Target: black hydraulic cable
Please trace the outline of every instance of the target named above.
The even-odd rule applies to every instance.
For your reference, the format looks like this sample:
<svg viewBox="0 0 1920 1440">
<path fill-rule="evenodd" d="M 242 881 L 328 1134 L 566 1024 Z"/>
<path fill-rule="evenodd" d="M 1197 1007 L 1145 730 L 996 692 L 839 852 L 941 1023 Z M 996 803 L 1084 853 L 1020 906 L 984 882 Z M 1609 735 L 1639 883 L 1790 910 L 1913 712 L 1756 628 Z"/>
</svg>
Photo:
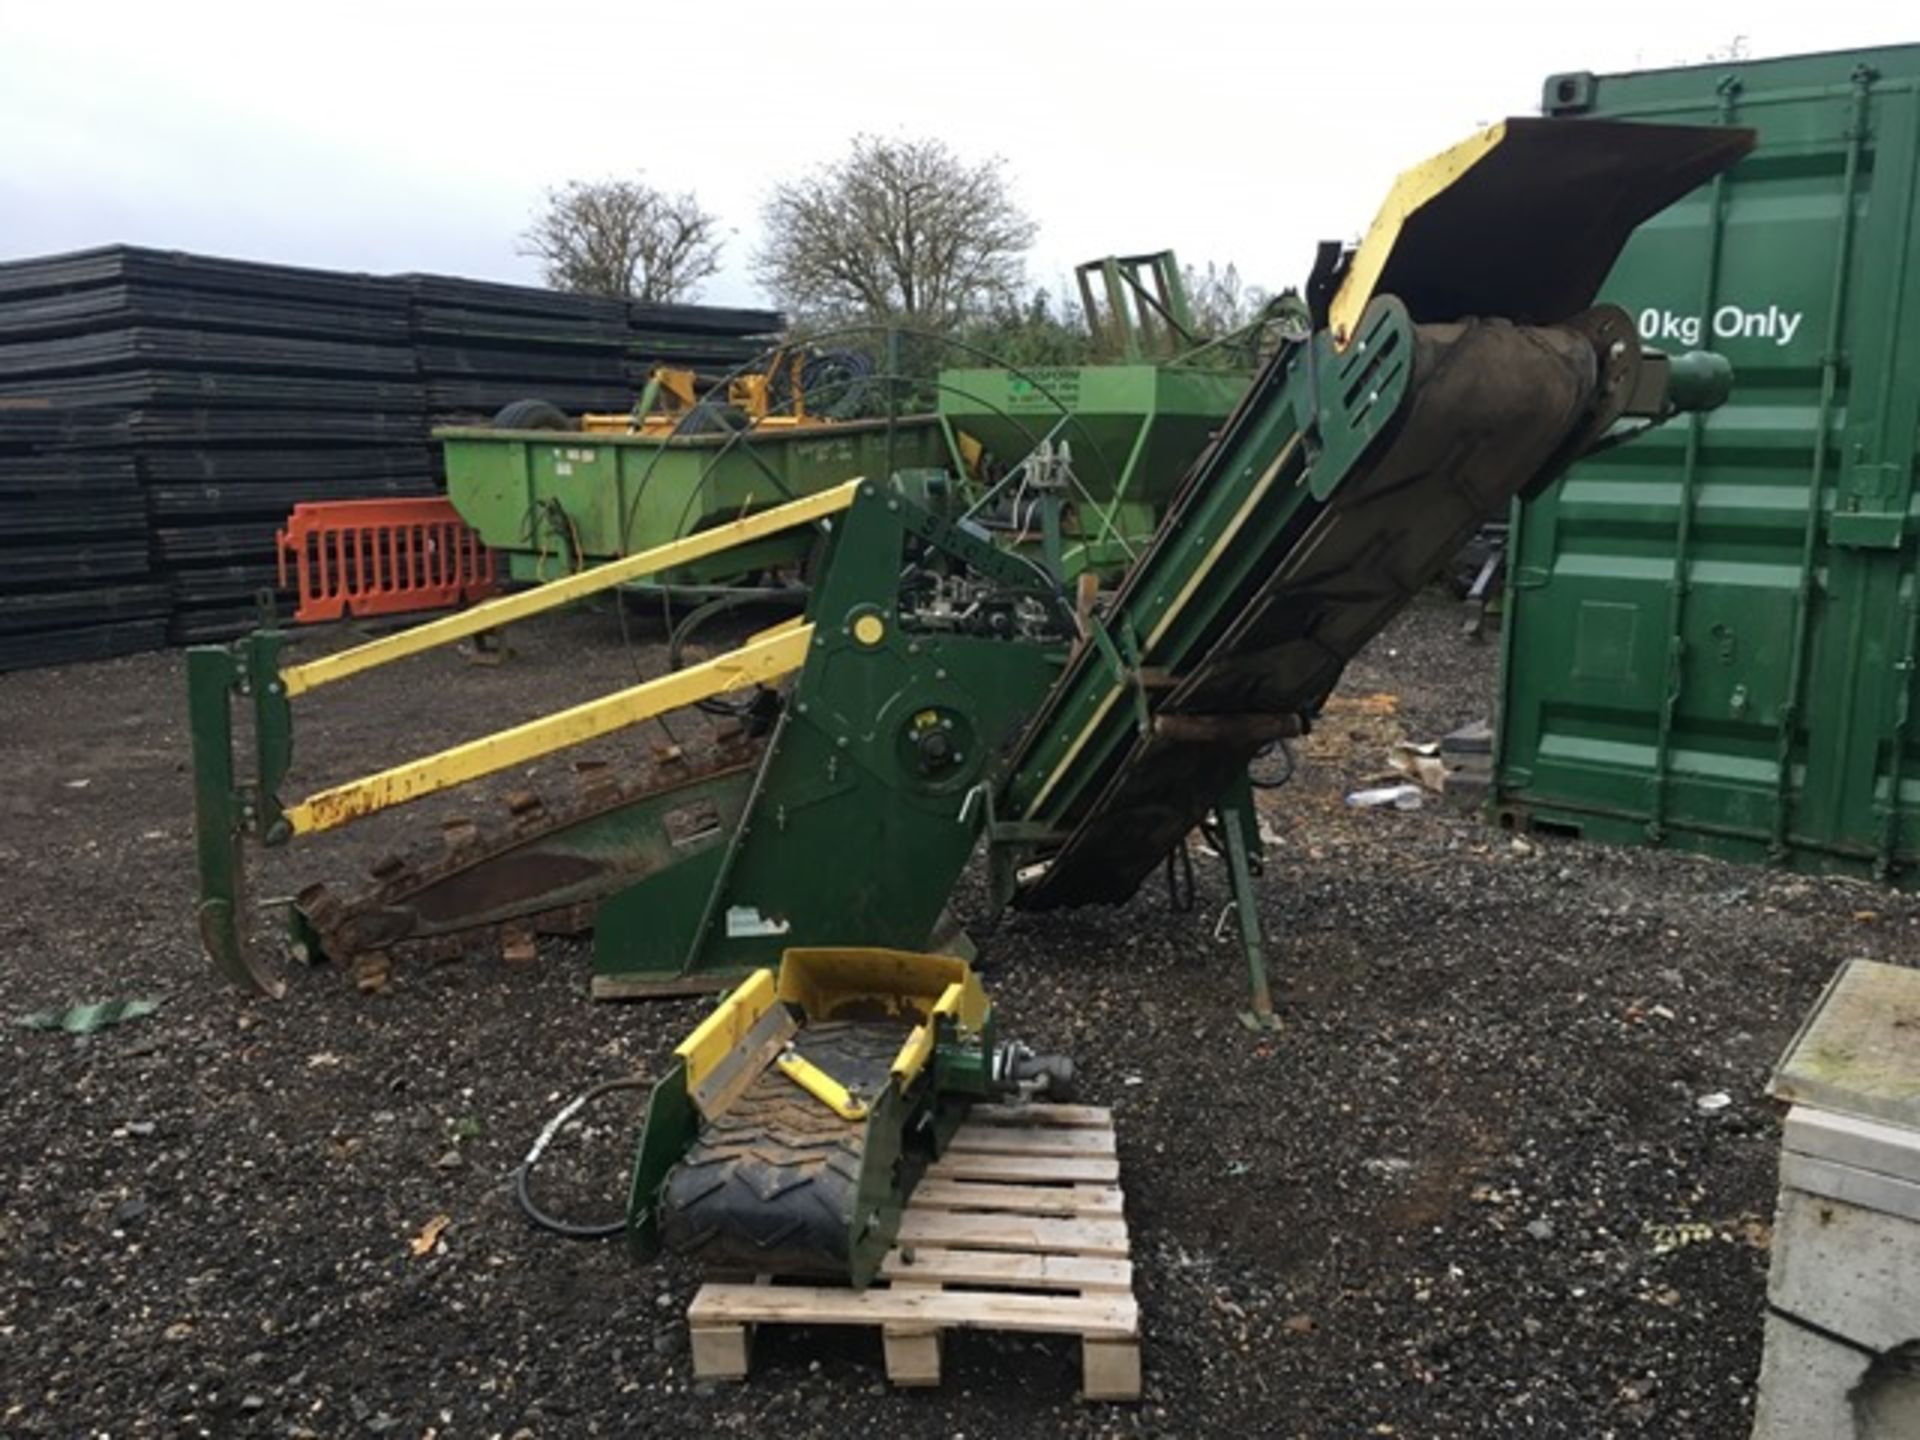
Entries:
<svg viewBox="0 0 1920 1440">
<path fill-rule="evenodd" d="M 675 673 L 683 668 L 685 648 L 697 628 L 718 615 L 755 604 L 761 604 L 780 595 L 779 591 L 770 590 L 764 593 L 752 592 L 722 596 L 698 606 L 671 630 L 668 643 L 668 670 Z M 696 702 L 697 708 L 709 714 L 727 718 L 740 718 L 753 707 L 754 697 L 750 694 L 742 698 L 731 700 L 712 695 Z"/>
<path fill-rule="evenodd" d="M 1294 777 L 1296 769 L 1296 760 L 1293 750 L 1285 739 L 1272 741 L 1254 756 L 1255 765 L 1249 765 L 1248 778 L 1254 788 L 1264 790 L 1278 790 L 1288 784 Z M 1257 768 L 1259 762 L 1272 759 L 1276 754 L 1284 760 L 1284 769 L 1276 776 L 1267 775 Z"/>
<path fill-rule="evenodd" d="M 564 1106 L 541 1131 L 514 1174 L 514 1192 L 520 1207 L 533 1224 L 565 1238 L 583 1240 L 611 1238 L 623 1232 L 626 1227 L 625 1217 L 611 1222 L 575 1222 L 560 1219 L 539 1208 L 530 1192 L 531 1172 L 546 1149 L 568 1121 L 594 1100 L 610 1092 L 648 1087 L 652 1082 L 640 1077 L 625 1077 L 596 1084 Z"/>
</svg>

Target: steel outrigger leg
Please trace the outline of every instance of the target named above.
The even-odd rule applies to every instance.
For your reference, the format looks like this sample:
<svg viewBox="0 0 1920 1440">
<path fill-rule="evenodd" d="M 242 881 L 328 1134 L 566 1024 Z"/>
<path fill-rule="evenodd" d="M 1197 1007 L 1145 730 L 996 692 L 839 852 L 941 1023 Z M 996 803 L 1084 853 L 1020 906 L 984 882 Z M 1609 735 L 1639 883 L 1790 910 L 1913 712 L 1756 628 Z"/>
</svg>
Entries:
<svg viewBox="0 0 1920 1440">
<path fill-rule="evenodd" d="M 1216 815 L 1222 834 L 1242 946 L 1249 966 L 1250 1004 L 1238 1017 L 1251 1030 L 1278 1030 L 1279 1022 L 1274 1010 L 1263 947 L 1263 940 L 1253 883 L 1253 867 L 1249 837 L 1257 834 L 1257 822 L 1250 785 L 1243 777 L 1216 808 Z"/>
<path fill-rule="evenodd" d="M 261 833 L 263 813 L 278 813 L 272 790 L 284 773 L 290 749 L 284 694 L 277 679 L 278 632 L 260 632 L 234 646 L 198 646 L 188 650 L 189 728 L 192 752 L 198 897 L 196 920 L 202 945 L 218 971 L 237 986 L 278 998 L 286 984 L 254 951 L 247 905 L 245 850 L 248 837 Z M 243 693 L 253 698 L 257 780 L 241 781 L 234 760 L 233 700 Z"/>
</svg>

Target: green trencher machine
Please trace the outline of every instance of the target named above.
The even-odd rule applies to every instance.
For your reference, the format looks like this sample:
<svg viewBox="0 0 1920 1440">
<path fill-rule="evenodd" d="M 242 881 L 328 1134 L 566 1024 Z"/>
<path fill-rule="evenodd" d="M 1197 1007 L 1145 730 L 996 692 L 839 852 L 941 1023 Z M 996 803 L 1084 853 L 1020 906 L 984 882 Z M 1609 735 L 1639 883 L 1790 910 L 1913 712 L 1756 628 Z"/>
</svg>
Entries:
<svg viewBox="0 0 1920 1440">
<path fill-rule="evenodd" d="M 983 851 L 992 906 L 1038 911 L 1123 902 L 1205 823 L 1218 831 L 1236 898 L 1256 1026 L 1272 1017 L 1253 881 L 1261 856 L 1248 767 L 1266 746 L 1305 730 L 1351 660 L 1490 513 L 1550 482 L 1578 457 L 1726 396 L 1729 372 L 1712 357 L 1668 356 L 1643 346 L 1625 314 L 1592 301 L 1632 229 L 1736 160 L 1752 138 L 1737 128 L 1510 120 L 1405 173 L 1359 248 L 1324 247 L 1304 293 L 1310 323 L 1277 345 L 1190 464 L 1159 480 L 1158 520 L 1112 586 L 1073 585 L 1039 554 L 886 474 L 850 473 L 838 484 L 351 649 L 290 664 L 276 630 L 190 653 L 202 939 L 216 965 L 240 984 L 278 992 L 276 962 L 245 942 L 244 850 L 306 837 L 706 699 L 757 694 L 748 722 L 709 751 L 589 786 L 569 805 L 523 804 L 503 830 L 465 835 L 427 859 L 386 864 L 363 894 L 303 891 L 294 908 L 294 946 L 308 958 L 379 967 L 506 933 L 592 929 L 594 994 L 615 997 L 730 990 L 655 1088 L 635 1170 L 629 1229 L 643 1249 L 662 1243 L 759 1272 L 870 1276 L 913 1179 L 973 1099 L 1059 1093 L 1069 1067 L 1000 1036 L 948 900 L 963 870 Z M 378 665 L 792 531 L 823 549 L 803 613 L 709 659 L 496 734 L 292 801 L 281 796 L 293 744 L 292 702 Z M 252 756 L 235 761 L 234 708 L 251 709 Z"/>
</svg>

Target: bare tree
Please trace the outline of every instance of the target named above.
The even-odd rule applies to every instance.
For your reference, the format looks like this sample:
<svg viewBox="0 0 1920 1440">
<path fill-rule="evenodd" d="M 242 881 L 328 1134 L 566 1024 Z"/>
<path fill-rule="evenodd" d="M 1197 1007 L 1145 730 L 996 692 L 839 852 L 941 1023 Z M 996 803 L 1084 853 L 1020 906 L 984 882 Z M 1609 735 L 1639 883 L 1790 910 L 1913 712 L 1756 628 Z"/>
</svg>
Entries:
<svg viewBox="0 0 1920 1440">
<path fill-rule="evenodd" d="M 778 185 L 762 209 L 765 242 L 755 258 L 755 272 L 776 301 L 805 322 L 861 320 L 945 330 L 1019 300 L 1024 256 L 1038 229 L 1008 193 L 1003 163 L 996 159 L 970 165 L 936 139 L 898 140 L 863 135 L 855 137 L 848 155 L 800 180 Z"/>
<path fill-rule="evenodd" d="M 672 197 L 637 179 L 611 179 L 591 182 L 575 180 L 547 192 L 543 208 L 520 238 L 519 253 L 539 258 L 548 287 L 569 292 L 620 296 L 650 302 L 672 302 L 694 298 L 701 282 L 719 270 L 718 221 L 700 207 L 691 191 Z"/>
<path fill-rule="evenodd" d="M 1182 266 L 1184 283 L 1197 334 L 1209 337 L 1225 335 L 1246 327 L 1262 316 L 1271 297 L 1262 287 L 1244 285 L 1235 265 L 1228 263 L 1222 268 L 1209 261 L 1204 270 L 1192 265 Z"/>
</svg>

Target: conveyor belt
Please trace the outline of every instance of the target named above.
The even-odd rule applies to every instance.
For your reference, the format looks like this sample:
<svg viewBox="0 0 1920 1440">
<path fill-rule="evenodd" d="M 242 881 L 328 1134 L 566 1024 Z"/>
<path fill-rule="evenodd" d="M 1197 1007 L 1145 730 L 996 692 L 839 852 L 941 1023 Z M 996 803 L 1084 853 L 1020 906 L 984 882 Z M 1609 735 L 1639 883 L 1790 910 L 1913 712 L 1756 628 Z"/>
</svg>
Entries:
<svg viewBox="0 0 1920 1440">
<path fill-rule="evenodd" d="M 1313 714 L 1354 654 L 1402 608 L 1483 518 L 1550 471 L 1590 424 L 1597 382 L 1594 339 L 1579 327 L 1519 327 L 1500 320 L 1405 328 L 1375 324 L 1374 341 L 1385 348 L 1410 338 L 1410 374 L 1379 361 L 1368 377 L 1353 354 L 1317 377 L 1305 377 L 1302 353 L 1275 361 L 1289 373 L 1265 376 L 1190 476 L 1155 545 L 1128 576 L 1106 624 L 1139 654 L 1136 673 L 1156 676 L 1151 688 L 1120 674 L 1100 647 L 1087 647 L 1024 744 L 1012 788 L 1014 813 L 1063 837 L 1018 903 L 1033 908 L 1124 900 L 1210 809 L 1267 737 L 1258 721 Z M 1318 417 L 1319 443 L 1273 417 L 1288 408 Z M 1229 520 L 1207 507 L 1238 486 L 1247 496 Z M 1391 420 L 1365 435 L 1367 405 L 1391 408 Z M 1301 405 L 1297 393 L 1308 378 L 1324 392 L 1316 409 Z M 1213 548 L 1208 559 L 1195 563 L 1196 534 Z M 1335 419 L 1353 444 L 1342 450 Z M 1153 718 L 1143 735 L 1140 706 Z"/>
<path fill-rule="evenodd" d="M 710 1270 L 735 1269 L 756 1274 L 845 1276 L 852 1260 L 849 1252 L 867 1121 L 845 1119 L 770 1066 L 730 1108 L 706 1124 L 684 1158 L 669 1174 L 660 1201 L 661 1240 L 671 1249 L 697 1258 Z M 902 1021 L 856 1022 L 829 1021 L 806 1025 L 793 1037 L 792 1048 L 842 1084 L 871 1094 L 880 1091 L 911 1024 Z"/>
</svg>

